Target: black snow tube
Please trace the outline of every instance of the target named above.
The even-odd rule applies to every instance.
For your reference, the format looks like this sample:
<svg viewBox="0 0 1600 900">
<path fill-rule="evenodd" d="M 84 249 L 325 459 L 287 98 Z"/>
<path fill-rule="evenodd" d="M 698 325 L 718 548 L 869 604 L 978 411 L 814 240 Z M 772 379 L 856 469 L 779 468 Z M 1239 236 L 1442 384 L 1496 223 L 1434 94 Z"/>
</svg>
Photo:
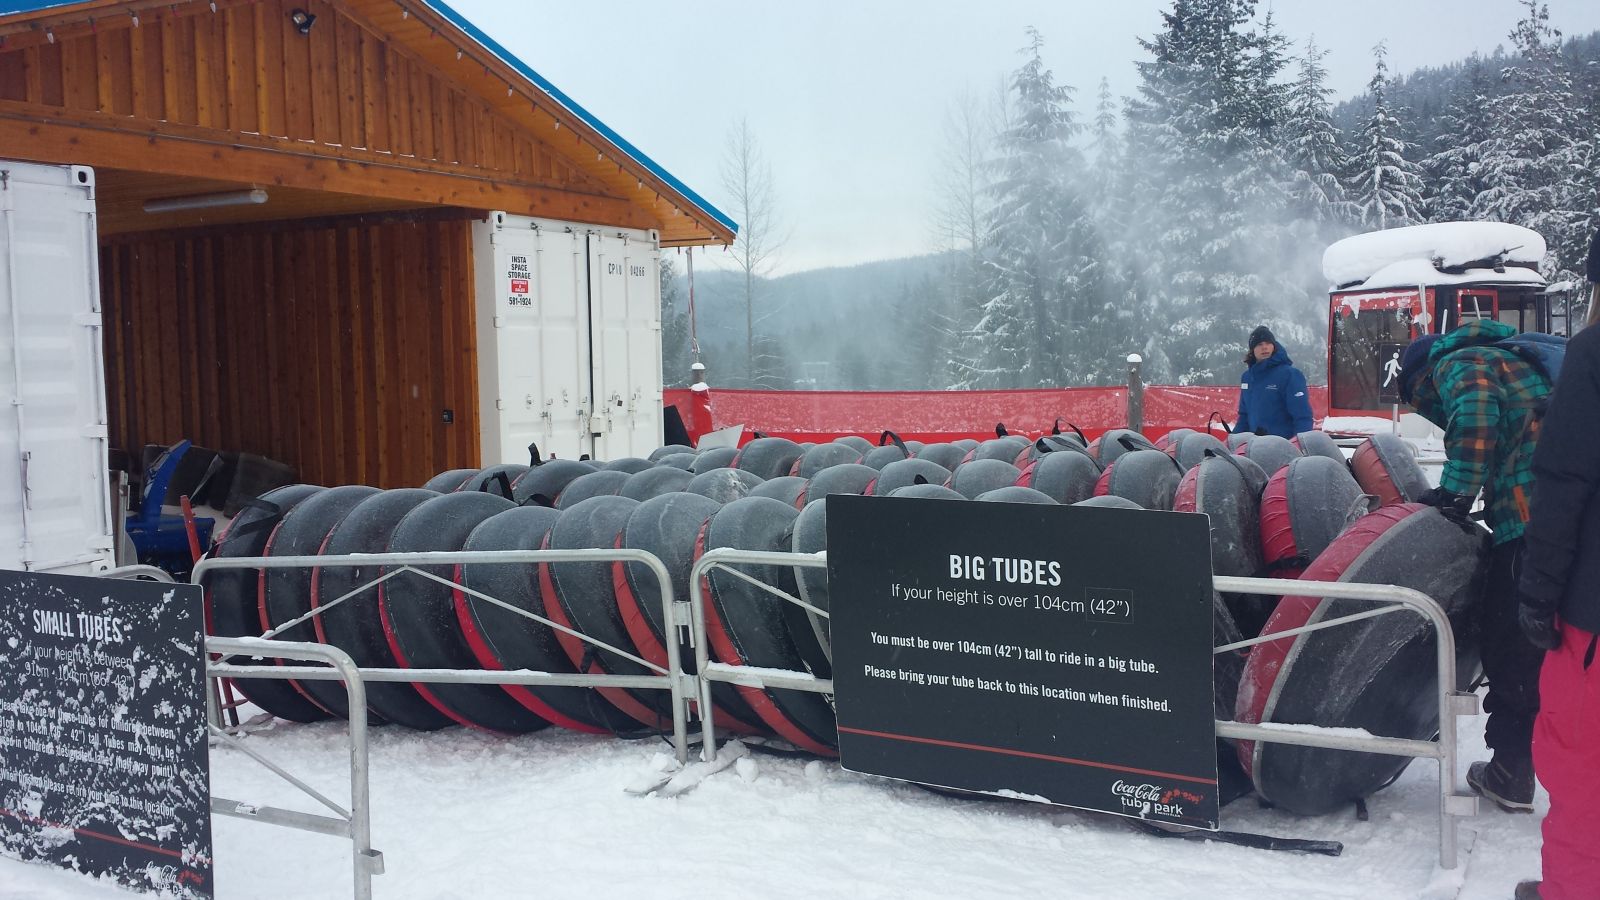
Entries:
<svg viewBox="0 0 1600 900">
<path fill-rule="evenodd" d="M 737 448 L 729 447 L 709 448 L 697 454 L 690 468 L 691 473 L 699 474 L 716 469 L 733 467 L 735 460 L 739 453 Z"/>
<path fill-rule="evenodd" d="M 343 649 L 362 668 L 395 668 L 399 666 L 382 625 L 377 586 L 368 587 L 340 602 L 341 598 L 383 574 L 377 563 L 354 567 L 319 567 L 313 572 L 311 602 L 315 607 L 327 607 L 315 618 L 318 640 Z M 322 550 L 325 557 L 387 552 L 392 533 L 406 514 L 426 501 L 439 497 L 439 493 L 423 489 L 388 490 L 367 498 L 349 512 L 331 532 Z M 428 701 L 411 683 L 367 682 L 366 689 L 368 709 L 389 722 L 420 730 L 435 730 L 452 724 L 453 720 Z"/>
<path fill-rule="evenodd" d="M 1245 446 L 1255 439 L 1256 435 L 1252 432 L 1234 432 L 1226 436 L 1225 443 L 1231 452 L 1235 452 L 1240 448 Z"/>
<path fill-rule="evenodd" d="M 481 668 L 462 631 L 456 611 L 456 589 L 408 572 L 396 576 L 379 586 L 379 610 L 383 628 L 397 662 L 405 668 Z M 460 551 L 473 530 L 488 518 L 515 507 L 512 501 L 490 494 L 473 492 L 442 495 L 419 504 L 401 519 L 390 537 L 390 552 Z M 428 683 L 416 683 L 417 690 L 440 710 L 461 723 L 504 734 L 526 733 L 548 726 L 548 722 L 522 705 L 499 686 Z M 459 565 L 415 567 L 448 580 L 459 578 Z"/>
<path fill-rule="evenodd" d="M 1086 452 L 1062 451 L 1045 454 L 1030 464 L 1020 474 L 1016 484 L 1038 490 L 1060 503 L 1071 504 L 1092 497 L 1102 469 Z"/>
<path fill-rule="evenodd" d="M 1295 578 L 1354 522 L 1371 511 L 1369 495 L 1364 494 L 1346 466 L 1323 456 L 1311 456 L 1298 459 L 1272 477 L 1263 495 L 1260 510 L 1262 562 L 1272 577 Z"/>
<path fill-rule="evenodd" d="M 1008 435 L 983 441 L 967 455 L 963 462 L 968 462 L 987 459 L 1003 461 L 1015 465 L 1020 457 L 1029 451 L 1032 442 L 1021 436 Z"/>
<path fill-rule="evenodd" d="M 1212 435 L 1198 432 L 1193 432 L 1178 439 L 1168 445 L 1166 451 L 1187 471 L 1199 465 L 1209 450 L 1221 454 L 1230 452 L 1224 443 Z"/>
<path fill-rule="evenodd" d="M 632 476 L 624 472 L 603 470 L 585 474 L 571 481 L 561 492 L 554 505 L 558 509 L 565 510 L 593 497 L 618 495 L 623 487 Z"/>
<path fill-rule="evenodd" d="M 1218 721 L 1232 720 L 1236 707 L 1239 687 L 1249 650 L 1248 648 L 1213 655 L 1214 716 Z M 1239 759 L 1235 741 L 1218 737 L 1217 744 L 1219 802 L 1223 805 L 1252 792 L 1253 786 Z M 1221 594 L 1213 593 L 1213 647 L 1221 647 L 1241 641 L 1243 636 Z"/>
<path fill-rule="evenodd" d="M 876 479 L 866 493 L 873 496 L 887 496 L 896 489 L 918 483 L 918 478 L 924 483 L 944 484 L 951 476 L 951 471 L 929 460 L 913 458 L 891 462 L 880 470 Z"/>
<path fill-rule="evenodd" d="M 689 472 L 694 469 L 697 458 L 696 454 L 684 453 L 677 453 L 663 457 L 654 464 L 658 466 L 664 466 L 678 468 Z"/>
<path fill-rule="evenodd" d="M 797 443 L 785 438 L 756 438 L 741 448 L 733 462 L 733 467 L 767 480 L 789 474 L 793 465 L 802 456 L 803 451 Z"/>
<path fill-rule="evenodd" d="M 1156 449 L 1172 454 L 1175 447 L 1187 436 L 1200 433 L 1194 429 L 1186 428 L 1175 428 L 1162 435 L 1153 442 Z"/>
<path fill-rule="evenodd" d="M 653 463 L 658 463 L 663 459 L 672 455 L 683 454 L 694 455 L 696 452 L 694 448 L 686 445 L 666 445 L 655 450 L 649 454 L 648 459 Z"/>
<path fill-rule="evenodd" d="M 748 495 L 776 499 L 792 507 L 797 507 L 802 500 L 809 484 L 808 479 L 793 475 L 787 475 L 772 479 L 751 489 Z"/>
<path fill-rule="evenodd" d="M 1003 487 L 1016 484 L 1021 474 L 1014 464 L 996 459 L 983 459 L 963 463 L 953 471 L 946 485 L 968 499 L 974 498 L 980 494 Z"/>
<path fill-rule="evenodd" d="M 1256 462 L 1269 477 L 1275 474 L 1295 459 L 1303 457 L 1301 451 L 1288 440 L 1274 435 L 1260 435 L 1236 451 L 1237 454 Z"/>
<path fill-rule="evenodd" d="M 539 578 L 547 616 L 555 622 L 625 652 L 638 655 L 624 623 L 616 595 L 611 562 L 552 562 L 539 565 Z M 640 503 L 627 498 L 601 495 L 565 510 L 545 540 L 547 550 L 610 549 L 618 547 L 629 518 Z M 598 692 L 616 708 L 657 732 L 672 729 L 672 699 L 667 691 L 605 688 Z M 596 674 L 647 675 L 656 673 L 634 660 L 563 632 L 556 637 L 572 664 L 581 672 Z"/>
<path fill-rule="evenodd" d="M 878 470 L 856 463 L 829 467 L 818 473 L 809 480 L 804 496 L 798 500 L 807 503 L 835 493 L 859 495 L 865 493 L 874 483 L 880 474 Z"/>
<path fill-rule="evenodd" d="M 1070 505 L 1081 506 L 1128 509 L 1143 510 L 1139 504 L 1126 498 L 1114 495 L 1104 495 L 1091 497 Z"/>
<path fill-rule="evenodd" d="M 1176 511 L 1206 514 L 1210 521 L 1212 566 L 1213 575 L 1244 577 L 1257 576 L 1262 566 L 1258 514 L 1259 490 L 1243 465 L 1220 447 L 1185 474 L 1176 493 L 1172 509 Z"/>
<path fill-rule="evenodd" d="M 875 445 L 865 437 L 857 435 L 845 435 L 834 439 L 834 442 L 847 445 L 857 450 L 858 454 L 864 454 L 872 449 Z"/>
<path fill-rule="evenodd" d="M 455 593 L 455 609 L 462 633 L 481 667 L 488 670 L 526 670 L 568 674 L 577 672 L 550 626 L 463 592 Z M 505 691 L 533 713 L 559 727 L 589 733 L 613 733 L 639 730 L 639 723 L 614 708 L 593 689 L 567 686 L 503 685 Z M 538 550 L 561 514 L 552 508 L 529 506 L 503 511 L 483 521 L 471 533 L 462 549 L 472 551 Z M 546 615 L 539 583 L 537 563 L 471 564 L 460 567 L 460 581 L 464 586 L 541 617 Z"/>
<path fill-rule="evenodd" d="M 912 457 L 909 449 L 898 444 L 891 444 L 874 448 L 862 456 L 861 464 L 880 470 L 892 463 L 905 460 Z"/>
<path fill-rule="evenodd" d="M 644 471 L 632 474 L 622 488 L 618 495 L 641 501 L 645 501 L 664 494 L 685 491 L 695 476 L 688 471 L 671 467 L 658 466 Z"/>
<path fill-rule="evenodd" d="M 1256 645 L 1246 664 L 1234 717 L 1244 723 L 1266 722 L 1366 729 L 1374 735 L 1421 740 L 1430 738 L 1438 729 L 1436 665 L 1432 629 L 1416 614 L 1395 613 Z M 1365 516 L 1330 545 L 1302 576 L 1306 580 L 1393 584 L 1416 589 L 1438 601 L 1457 629 L 1458 666 L 1454 688 L 1462 689 L 1477 669 L 1476 640 L 1470 626 L 1479 588 L 1477 576 L 1485 539 L 1445 519 L 1438 510 L 1418 504 L 1399 504 Z M 1282 808 L 1302 815 L 1321 815 L 1369 795 L 1390 782 L 1411 760 L 1407 758 L 1240 740 L 1240 757 L 1262 797 Z M 1281 601 L 1263 633 L 1273 633 L 1372 609 L 1384 604 L 1290 596 Z"/>
<path fill-rule="evenodd" d="M 1344 465 L 1348 465 L 1347 459 L 1339 446 L 1332 437 L 1322 431 L 1313 430 L 1298 434 L 1291 442 L 1306 456 L 1322 456 Z"/>
<path fill-rule="evenodd" d="M 969 499 L 951 488 L 942 485 L 932 484 L 919 484 L 896 489 L 891 496 L 930 499 L 964 500 Z"/>
<path fill-rule="evenodd" d="M 926 444 L 915 454 L 915 458 L 928 461 L 939 465 L 947 470 L 952 470 L 964 460 L 967 450 L 950 443 Z"/>
<path fill-rule="evenodd" d="M 1111 429 L 1091 443 L 1087 449 L 1090 454 L 1102 468 L 1107 467 L 1123 454 L 1139 449 L 1156 450 L 1156 446 L 1138 432 L 1127 429 Z"/>
<path fill-rule="evenodd" d="M 377 488 L 362 486 L 343 486 L 328 489 L 304 500 L 286 514 L 269 541 L 265 554 L 273 557 L 316 556 L 321 552 L 330 533 L 348 513 L 360 503 L 379 492 Z M 311 586 L 314 568 L 274 568 L 265 570 L 261 600 L 261 615 L 264 628 L 277 628 L 312 611 Z M 315 704 L 340 717 L 347 717 L 349 713 L 344 683 L 336 681 L 290 681 L 291 685 Z M 297 642 L 317 642 L 316 627 L 309 620 L 280 632 L 274 639 Z"/>
<path fill-rule="evenodd" d="M 715 501 L 698 494 L 679 493 L 660 497 L 640 504 L 630 513 L 621 536 L 621 547 L 649 552 L 657 557 L 667 570 L 675 601 L 690 600 L 690 575 L 700 528 L 722 507 Z M 648 567 L 638 563 L 618 562 L 612 564 L 613 588 L 623 625 L 641 657 L 665 668 L 667 661 L 667 636 L 658 581 Z M 747 733 L 759 733 L 766 730 L 732 685 L 717 681 L 712 687 L 718 725 Z M 695 672 L 696 662 L 693 649 L 687 641 L 680 643 L 680 659 L 686 671 Z"/>
<path fill-rule="evenodd" d="M 1125 497 L 1150 510 L 1170 510 L 1179 484 L 1184 474 L 1177 462 L 1160 450 L 1135 450 L 1117 458 L 1101 475 L 1095 486 L 1095 495 L 1112 495 Z"/>
<path fill-rule="evenodd" d="M 818 472 L 833 466 L 858 463 L 863 454 L 855 448 L 843 443 L 834 442 L 817 445 L 807 450 L 797 461 L 791 473 L 807 479 L 814 477 Z"/>
<path fill-rule="evenodd" d="M 528 502 L 536 497 L 543 497 L 553 506 L 563 489 L 574 480 L 597 470 L 591 463 L 573 460 L 558 459 L 549 461 L 534 467 L 513 482 L 513 500 L 520 504 Z"/>
<path fill-rule="evenodd" d="M 702 587 L 708 598 L 705 611 L 707 633 L 717 660 L 727 664 L 807 671 L 809 654 L 802 652 L 797 642 L 803 640 L 815 646 L 816 655 L 825 658 L 808 623 L 804 634 L 791 634 L 789 615 L 781 607 L 789 603 L 734 575 L 718 570 L 709 573 Z M 738 686 L 738 691 L 767 726 L 797 747 L 821 755 L 834 755 L 837 733 L 832 707 L 822 695 L 811 692 Z M 701 528 L 696 558 L 713 549 L 731 547 L 754 550 L 789 550 L 796 510 L 765 498 L 745 498 L 725 506 Z M 741 572 L 793 595 L 797 591 L 791 566 L 738 566 Z"/>
<path fill-rule="evenodd" d="M 977 496 L 976 500 L 986 502 L 1000 502 L 1057 505 L 1057 501 L 1048 495 L 1034 489 L 1015 485 L 1011 485 L 986 492 Z"/>
<path fill-rule="evenodd" d="M 753 489 L 765 482 L 762 477 L 746 470 L 730 468 L 715 469 L 693 477 L 684 490 L 691 493 L 701 494 L 719 502 L 725 504 L 748 496 Z"/>
<path fill-rule="evenodd" d="M 1350 464 L 1353 474 L 1365 493 L 1376 496 L 1382 505 L 1417 502 L 1431 487 L 1417 460 L 1417 454 L 1412 444 L 1393 434 L 1381 433 L 1374 435 L 1357 447 Z"/>
<path fill-rule="evenodd" d="M 326 490 L 321 486 L 298 484 L 272 490 L 246 505 L 217 539 L 208 556 L 221 559 L 263 557 L 268 540 L 285 515 L 301 502 Z M 211 634 L 224 637 L 258 637 L 265 631 L 260 618 L 265 570 L 225 569 L 210 573 L 204 581 L 212 604 Z M 299 722 L 310 722 L 328 718 L 327 711 L 315 705 L 286 681 L 274 679 L 234 679 L 233 683 L 247 699 L 276 717 Z M 249 657 L 232 657 L 225 660 L 232 664 L 253 664 Z"/>
<path fill-rule="evenodd" d="M 451 493 L 458 490 L 476 476 L 482 470 L 474 468 L 451 469 L 438 474 L 423 484 L 422 489 L 442 493 Z"/>
<path fill-rule="evenodd" d="M 600 468 L 607 471 L 619 471 L 634 474 L 651 469 L 655 466 L 651 461 L 637 457 L 625 457 L 601 463 Z"/>
<path fill-rule="evenodd" d="M 480 471 L 461 485 L 457 490 L 464 491 L 483 491 L 493 493 L 511 500 L 514 495 L 511 485 L 531 468 L 527 465 L 515 464 L 503 464 L 488 467 Z"/>
<path fill-rule="evenodd" d="M 793 552 L 809 554 L 826 551 L 826 503 L 820 498 L 801 509 L 792 527 L 791 544 Z M 824 568 L 796 566 L 794 572 L 799 598 L 826 612 L 829 608 L 828 571 Z M 806 611 L 807 619 L 819 645 L 831 663 L 831 641 L 828 618 Z"/>
<path fill-rule="evenodd" d="M 1138 503 L 1142 508 L 1152 510 L 1170 510 L 1179 483 L 1184 473 L 1180 465 L 1163 451 L 1140 449 L 1121 455 L 1113 465 L 1107 469 L 1097 483 L 1097 492 L 1102 482 L 1106 487 L 1106 493 L 1126 497 Z"/>
</svg>

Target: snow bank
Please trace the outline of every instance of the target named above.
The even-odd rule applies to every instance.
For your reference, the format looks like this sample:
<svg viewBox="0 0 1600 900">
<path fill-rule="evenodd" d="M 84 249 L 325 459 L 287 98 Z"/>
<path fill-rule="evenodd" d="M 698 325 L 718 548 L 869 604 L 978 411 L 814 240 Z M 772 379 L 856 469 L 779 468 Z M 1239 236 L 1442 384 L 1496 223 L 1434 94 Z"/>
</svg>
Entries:
<svg viewBox="0 0 1600 900">
<path fill-rule="evenodd" d="M 1335 285 L 1353 284 L 1368 279 L 1392 264 L 1408 260 L 1419 260 L 1445 267 L 1462 266 L 1472 262 L 1502 257 L 1507 262 L 1537 265 L 1545 257 L 1546 245 L 1540 234 L 1521 226 L 1489 222 L 1453 222 L 1405 227 L 1357 235 L 1334 243 L 1324 252 L 1323 269 L 1325 277 Z"/>
</svg>

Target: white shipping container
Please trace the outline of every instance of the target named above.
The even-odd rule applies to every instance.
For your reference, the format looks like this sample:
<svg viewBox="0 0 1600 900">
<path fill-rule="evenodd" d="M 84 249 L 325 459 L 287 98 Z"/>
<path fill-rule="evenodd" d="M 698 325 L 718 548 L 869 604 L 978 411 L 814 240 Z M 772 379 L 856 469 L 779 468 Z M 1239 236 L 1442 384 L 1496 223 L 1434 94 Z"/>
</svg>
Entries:
<svg viewBox="0 0 1600 900">
<path fill-rule="evenodd" d="M 614 458 L 646 455 L 661 444 L 661 358 L 659 312 L 659 241 L 657 232 L 626 230 L 496 213 L 473 227 L 482 464 L 528 463 L 528 444 L 536 444 L 544 458 Z"/>
<path fill-rule="evenodd" d="M 107 429 L 93 170 L 81 167 L 49 166 L 0 160 L 0 393 L 12 408 L 0 411 L 0 567 L 81 575 L 113 566 L 114 523 L 108 486 Z"/>
</svg>

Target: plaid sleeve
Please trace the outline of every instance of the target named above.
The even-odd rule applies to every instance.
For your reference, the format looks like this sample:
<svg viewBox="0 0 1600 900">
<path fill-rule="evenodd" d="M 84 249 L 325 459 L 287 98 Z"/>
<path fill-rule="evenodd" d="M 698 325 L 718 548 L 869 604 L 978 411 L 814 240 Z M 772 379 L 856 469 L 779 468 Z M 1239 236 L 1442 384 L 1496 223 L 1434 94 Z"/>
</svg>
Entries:
<svg viewBox="0 0 1600 900">
<path fill-rule="evenodd" d="M 1463 360 L 1447 363 L 1435 379 L 1449 388 L 1440 390 L 1446 411 L 1445 446 L 1448 459 L 1441 475 L 1440 486 L 1460 496 L 1475 497 L 1488 483 L 1502 411 L 1500 391 L 1488 367 L 1476 361 Z"/>
</svg>

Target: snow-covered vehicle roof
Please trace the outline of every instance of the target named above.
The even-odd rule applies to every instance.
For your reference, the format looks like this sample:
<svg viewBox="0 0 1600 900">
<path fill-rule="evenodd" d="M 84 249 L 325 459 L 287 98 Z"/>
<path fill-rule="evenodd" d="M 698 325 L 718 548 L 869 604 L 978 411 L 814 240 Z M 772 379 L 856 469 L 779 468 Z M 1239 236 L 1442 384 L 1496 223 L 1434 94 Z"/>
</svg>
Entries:
<svg viewBox="0 0 1600 900">
<path fill-rule="evenodd" d="M 1344 288 L 1350 290 L 1415 288 L 1419 285 L 1431 286 L 1465 284 L 1523 284 L 1544 285 L 1544 280 L 1536 270 L 1518 265 L 1509 265 L 1498 271 L 1490 268 L 1470 268 L 1442 271 L 1431 262 L 1423 259 L 1407 259 L 1389 264 L 1358 284 Z"/>
<path fill-rule="evenodd" d="M 1358 285 L 1374 288 L 1421 284 L 1457 283 L 1464 281 L 1495 280 L 1542 283 L 1536 272 L 1531 279 L 1515 269 L 1527 270 L 1538 265 L 1547 253 L 1544 239 L 1536 232 L 1522 226 L 1492 222 L 1453 222 L 1411 226 L 1361 234 L 1335 242 L 1324 252 L 1323 273 L 1329 281 L 1340 288 Z M 1385 274 L 1399 263 L 1421 263 L 1414 267 Z M 1499 265 L 1514 266 L 1505 273 L 1493 271 Z M 1392 280 L 1402 274 L 1409 276 L 1402 282 Z M 1479 269 L 1473 278 L 1460 277 Z M 1379 274 L 1384 274 L 1383 283 L 1377 283 Z"/>
</svg>

